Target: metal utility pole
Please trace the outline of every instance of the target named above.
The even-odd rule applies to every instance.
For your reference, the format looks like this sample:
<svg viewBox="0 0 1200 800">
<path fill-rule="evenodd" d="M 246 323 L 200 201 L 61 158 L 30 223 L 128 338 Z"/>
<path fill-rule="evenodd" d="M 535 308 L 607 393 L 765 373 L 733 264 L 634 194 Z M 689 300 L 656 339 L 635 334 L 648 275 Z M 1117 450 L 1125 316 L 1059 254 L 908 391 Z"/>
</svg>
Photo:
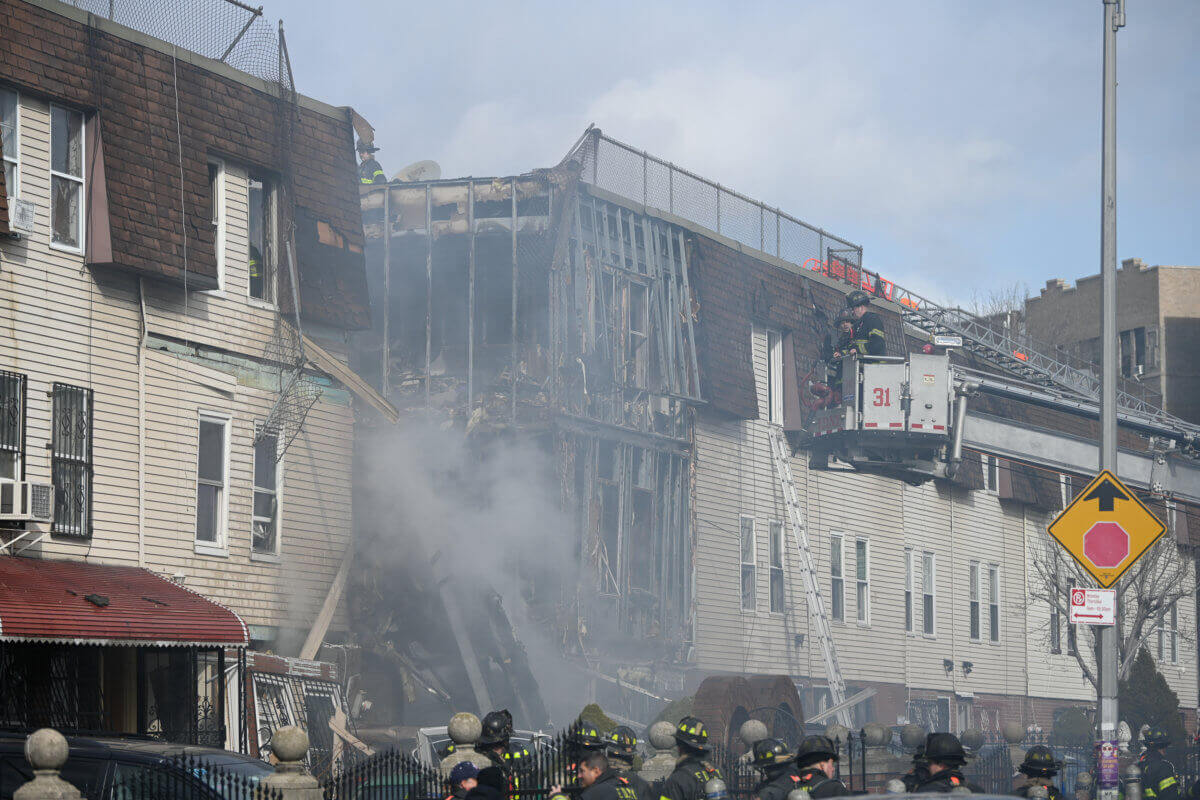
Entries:
<svg viewBox="0 0 1200 800">
<path fill-rule="evenodd" d="M 1102 357 L 1100 468 L 1117 473 L 1117 386 L 1118 364 L 1116 239 L 1116 31 L 1125 24 L 1124 0 L 1103 0 L 1104 15 L 1103 74 L 1102 192 L 1101 245 L 1102 305 L 1101 327 Z M 1118 711 L 1117 696 L 1118 657 L 1115 626 L 1102 626 L 1100 630 L 1099 665 L 1099 741 L 1114 742 L 1117 738 Z M 1119 784 L 1102 770 L 1099 800 L 1116 800 Z"/>
</svg>

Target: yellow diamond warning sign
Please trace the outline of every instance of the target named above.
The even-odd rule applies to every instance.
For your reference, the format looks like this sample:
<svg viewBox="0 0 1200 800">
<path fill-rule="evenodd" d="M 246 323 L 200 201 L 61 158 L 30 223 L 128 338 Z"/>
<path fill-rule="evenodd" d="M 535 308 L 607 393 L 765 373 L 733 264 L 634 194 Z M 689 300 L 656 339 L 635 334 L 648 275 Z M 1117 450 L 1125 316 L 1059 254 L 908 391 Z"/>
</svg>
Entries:
<svg viewBox="0 0 1200 800">
<path fill-rule="evenodd" d="M 1104 470 L 1084 488 L 1047 528 L 1049 534 L 1104 588 L 1110 587 L 1165 533 L 1165 527 L 1149 509 L 1108 470 Z"/>
</svg>

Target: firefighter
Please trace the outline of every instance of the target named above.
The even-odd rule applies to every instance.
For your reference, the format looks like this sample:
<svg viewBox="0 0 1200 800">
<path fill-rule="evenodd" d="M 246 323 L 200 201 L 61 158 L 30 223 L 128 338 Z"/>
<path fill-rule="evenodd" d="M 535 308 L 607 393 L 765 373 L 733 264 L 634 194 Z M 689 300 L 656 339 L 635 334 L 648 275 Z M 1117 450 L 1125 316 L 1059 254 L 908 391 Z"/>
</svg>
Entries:
<svg viewBox="0 0 1200 800">
<path fill-rule="evenodd" d="M 751 764 L 761 771 L 763 780 L 754 788 L 754 796 L 760 800 L 786 800 L 789 793 L 798 787 L 801 777 L 793 756 L 782 741 L 772 738 L 765 738 L 754 743 L 751 753 Z"/>
<path fill-rule="evenodd" d="M 904 785 L 906 790 L 910 793 L 914 792 L 919 785 L 930 776 L 928 765 L 924 750 L 924 744 L 920 744 L 914 753 L 912 760 L 912 767 L 909 772 L 904 775 L 900 778 Z"/>
<path fill-rule="evenodd" d="M 464 800 L 468 792 L 477 786 L 478 769 L 472 762 L 460 762 L 450 771 L 449 782 L 452 791 L 444 800 Z"/>
<path fill-rule="evenodd" d="M 476 742 L 476 750 L 488 758 L 491 763 L 504 775 L 507 788 L 506 797 L 512 797 L 519 787 L 519 780 L 513 766 L 513 759 L 510 752 L 513 723 L 511 714 L 507 709 L 489 712 L 482 721 L 482 731 Z M 483 783 L 482 776 L 478 780 Z"/>
<path fill-rule="evenodd" d="M 636 790 L 625 777 L 620 774 L 611 764 L 602 750 L 593 750 L 582 759 L 577 768 L 578 781 L 583 790 L 580 796 L 581 800 L 640 800 Z"/>
<path fill-rule="evenodd" d="M 959 739 L 951 733 L 932 733 L 927 736 L 924 750 L 928 765 L 929 777 L 923 780 L 915 789 L 915 793 L 948 793 L 962 786 L 973 793 L 982 792 L 979 788 L 968 783 L 959 768 L 966 763 L 966 754 Z"/>
<path fill-rule="evenodd" d="M 838 749 L 830 738 L 825 736 L 808 736 L 800 743 L 795 762 L 801 779 L 795 788 L 807 790 L 813 800 L 829 797 L 848 795 L 848 791 L 844 784 L 834 778 L 835 764 L 838 760 Z"/>
<path fill-rule="evenodd" d="M 810 391 L 820 399 L 818 406 L 822 408 L 831 407 L 840 403 L 844 359 L 854 348 L 854 327 L 855 319 L 852 312 L 847 308 L 840 312 L 835 321 L 837 336 L 836 342 L 827 334 L 821 354 L 822 360 L 826 362 L 826 381 L 813 384 Z"/>
<path fill-rule="evenodd" d="M 723 779 L 719 770 L 707 760 L 709 749 L 707 729 L 701 720 L 692 716 L 685 716 L 677 725 L 675 735 L 678 758 L 675 769 L 663 782 L 660 789 L 660 800 L 706 800 L 705 785 L 712 779 Z"/>
<path fill-rule="evenodd" d="M 853 349 L 857 351 L 860 357 L 882 356 L 886 355 L 886 345 L 883 322 L 879 315 L 870 310 L 870 295 L 860 289 L 848 293 L 846 300 L 847 307 L 855 318 L 853 326 Z"/>
<path fill-rule="evenodd" d="M 1138 763 L 1142 773 L 1142 795 L 1149 800 L 1178 800 L 1181 796 L 1181 789 L 1175 767 L 1165 756 L 1165 750 L 1170 744 L 1169 734 L 1160 726 L 1151 726 L 1143 735 L 1143 742 L 1146 748 Z"/>
<path fill-rule="evenodd" d="M 1053 779 L 1058 773 L 1062 766 L 1062 762 L 1055 759 L 1051 750 L 1043 745 L 1035 745 L 1026 752 L 1025 757 L 1017 770 L 1027 777 L 1026 784 L 1015 791 L 1015 795 L 1028 798 L 1030 794 L 1030 790 L 1037 786 L 1045 787 L 1050 800 L 1063 800 L 1063 794 L 1053 783 Z"/>
<path fill-rule="evenodd" d="M 618 726 L 606 738 L 606 754 L 612 767 L 634 788 L 637 794 L 637 800 L 654 800 L 652 789 L 649 783 L 634 771 L 634 762 L 636 755 L 637 740 L 635 732 L 626 726 Z"/>
<path fill-rule="evenodd" d="M 379 162 L 375 158 L 373 154 L 381 149 L 359 138 L 356 147 L 360 160 L 359 173 L 360 183 L 366 185 L 384 183 L 388 182 Z"/>
</svg>

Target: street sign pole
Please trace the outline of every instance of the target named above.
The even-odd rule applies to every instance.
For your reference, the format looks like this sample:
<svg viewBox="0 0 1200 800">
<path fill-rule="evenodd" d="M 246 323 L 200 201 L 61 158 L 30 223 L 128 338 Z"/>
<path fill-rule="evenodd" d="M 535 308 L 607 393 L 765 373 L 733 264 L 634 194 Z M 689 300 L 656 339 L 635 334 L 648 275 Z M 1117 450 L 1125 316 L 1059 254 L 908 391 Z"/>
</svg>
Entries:
<svg viewBox="0 0 1200 800">
<path fill-rule="evenodd" d="M 1124 0 L 1103 0 L 1104 16 L 1103 73 L 1102 196 L 1102 239 L 1101 243 L 1102 313 L 1101 325 L 1102 360 L 1100 468 L 1117 474 L 1117 390 L 1116 253 L 1116 32 L 1124 23 Z M 1118 719 L 1117 690 L 1118 654 L 1116 645 L 1117 625 L 1101 627 L 1099 631 L 1099 745 L 1116 740 Z M 1119 789 L 1107 774 L 1102 774 L 1099 800 L 1115 800 Z"/>
</svg>

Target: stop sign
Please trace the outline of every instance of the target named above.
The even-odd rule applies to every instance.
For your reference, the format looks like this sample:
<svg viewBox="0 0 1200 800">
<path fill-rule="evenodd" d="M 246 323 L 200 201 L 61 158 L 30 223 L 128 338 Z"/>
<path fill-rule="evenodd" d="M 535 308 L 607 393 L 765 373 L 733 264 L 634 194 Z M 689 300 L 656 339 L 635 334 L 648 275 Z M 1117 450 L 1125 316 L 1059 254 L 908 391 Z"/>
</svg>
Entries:
<svg viewBox="0 0 1200 800">
<path fill-rule="evenodd" d="M 1129 536 L 1122 526 L 1115 522 L 1096 522 L 1083 536 L 1083 553 L 1097 568 L 1112 569 L 1120 565 L 1130 554 L 1130 541 Z"/>
</svg>

